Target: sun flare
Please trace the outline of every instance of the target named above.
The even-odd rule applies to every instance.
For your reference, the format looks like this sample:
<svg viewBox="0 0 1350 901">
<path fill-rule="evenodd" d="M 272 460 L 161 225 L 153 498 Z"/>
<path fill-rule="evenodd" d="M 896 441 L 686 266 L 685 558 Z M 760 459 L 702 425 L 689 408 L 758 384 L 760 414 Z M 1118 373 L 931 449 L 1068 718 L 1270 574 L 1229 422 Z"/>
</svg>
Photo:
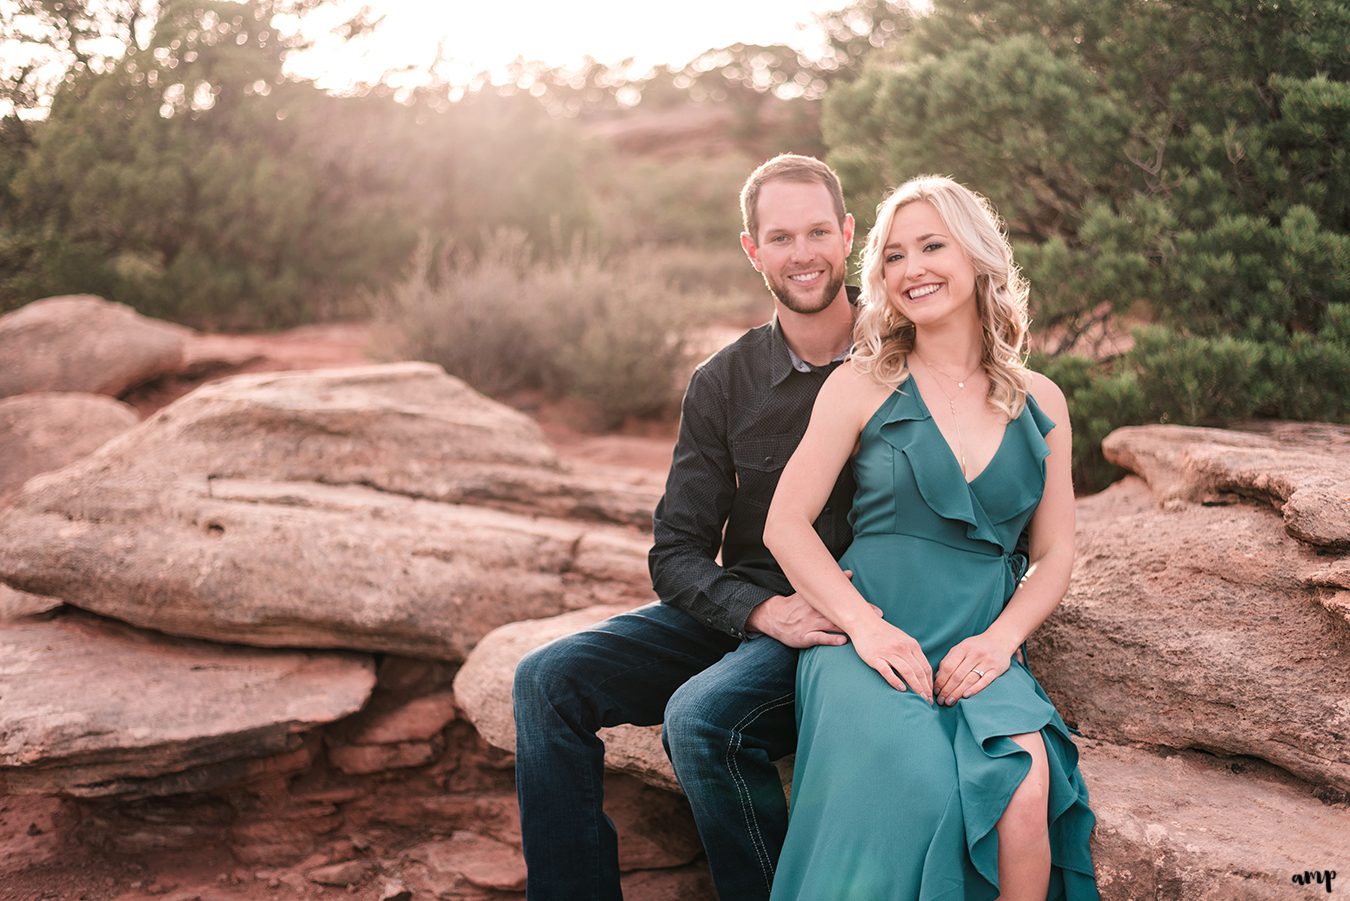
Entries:
<svg viewBox="0 0 1350 901">
<path fill-rule="evenodd" d="M 321 86 L 333 89 L 380 81 L 407 87 L 427 80 L 431 72 L 447 83 L 463 84 L 484 71 L 498 77 L 513 60 L 522 59 L 563 67 L 581 64 L 586 57 L 611 64 L 631 59 L 638 72 L 660 64 L 682 65 L 705 50 L 737 43 L 786 44 L 809 54 L 822 44 L 822 36 L 812 28 L 814 16 L 844 7 L 846 0 L 784 0 L 728 4 L 719 0 L 687 0 L 677 8 L 612 0 L 588 0 L 567 4 L 527 0 L 508 5 L 456 2 L 430 4 L 409 0 L 379 0 L 368 5 L 380 23 L 372 33 L 345 43 L 331 30 L 355 11 L 356 5 L 339 6 L 312 15 L 305 21 L 305 33 L 315 44 L 310 50 L 292 55 L 290 71 L 317 80 Z"/>
</svg>

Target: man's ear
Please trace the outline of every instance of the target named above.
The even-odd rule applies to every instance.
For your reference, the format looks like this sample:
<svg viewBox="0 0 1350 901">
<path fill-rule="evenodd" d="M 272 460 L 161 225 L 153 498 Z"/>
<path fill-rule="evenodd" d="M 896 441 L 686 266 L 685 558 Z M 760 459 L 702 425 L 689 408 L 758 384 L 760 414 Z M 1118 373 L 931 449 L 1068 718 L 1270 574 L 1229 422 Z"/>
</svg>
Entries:
<svg viewBox="0 0 1350 901">
<path fill-rule="evenodd" d="M 843 222 L 843 233 L 847 247 L 847 251 L 846 256 L 851 255 L 853 247 L 853 240 L 855 232 L 855 221 L 853 215 L 846 213 Z"/>
<path fill-rule="evenodd" d="M 740 239 L 742 249 L 756 271 L 762 272 L 757 254 L 758 248 L 752 236 L 746 232 L 741 232 Z"/>
</svg>

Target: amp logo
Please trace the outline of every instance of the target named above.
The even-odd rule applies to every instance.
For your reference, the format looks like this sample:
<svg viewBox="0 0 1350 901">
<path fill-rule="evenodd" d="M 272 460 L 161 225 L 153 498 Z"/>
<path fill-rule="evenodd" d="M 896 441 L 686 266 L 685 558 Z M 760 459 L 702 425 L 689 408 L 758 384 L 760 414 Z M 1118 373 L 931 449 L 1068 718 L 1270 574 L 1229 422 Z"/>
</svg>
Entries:
<svg viewBox="0 0 1350 901">
<path fill-rule="evenodd" d="M 1328 870 L 1320 870 L 1318 871 L 1306 871 L 1294 874 L 1291 879 L 1293 883 L 1300 886 L 1315 885 L 1325 886 L 1326 891 L 1329 895 L 1332 891 L 1333 880 L 1337 877 L 1336 871 Z"/>
</svg>

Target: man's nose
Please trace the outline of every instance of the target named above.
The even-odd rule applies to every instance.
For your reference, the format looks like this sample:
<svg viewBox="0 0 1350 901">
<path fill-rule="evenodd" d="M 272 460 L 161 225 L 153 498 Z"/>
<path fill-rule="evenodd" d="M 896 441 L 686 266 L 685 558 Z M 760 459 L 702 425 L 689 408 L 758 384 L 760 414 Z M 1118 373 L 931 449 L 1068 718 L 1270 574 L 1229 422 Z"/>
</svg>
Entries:
<svg viewBox="0 0 1350 901">
<path fill-rule="evenodd" d="M 792 246 L 792 256 L 794 260 L 803 260 L 808 259 L 813 256 L 814 252 L 810 246 L 808 240 L 804 237 L 794 239 Z"/>
</svg>

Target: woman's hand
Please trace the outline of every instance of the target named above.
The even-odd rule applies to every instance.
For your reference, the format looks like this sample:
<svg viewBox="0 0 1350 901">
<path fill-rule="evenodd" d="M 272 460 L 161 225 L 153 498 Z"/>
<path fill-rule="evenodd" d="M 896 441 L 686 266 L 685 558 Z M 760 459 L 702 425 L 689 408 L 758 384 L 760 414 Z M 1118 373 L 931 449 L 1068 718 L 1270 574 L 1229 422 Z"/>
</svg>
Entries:
<svg viewBox="0 0 1350 901">
<path fill-rule="evenodd" d="M 971 697 L 986 687 L 1009 668 L 1013 651 L 1008 649 L 1003 643 L 985 633 L 981 633 L 963 640 L 952 648 L 939 665 L 936 682 L 939 703 L 950 706 L 958 700 Z"/>
<path fill-rule="evenodd" d="M 905 691 L 907 686 L 931 704 L 933 697 L 933 676 L 931 667 L 918 642 L 902 630 L 879 618 L 850 634 L 850 639 L 857 654 L 866 664 L 875 670 L 895 689 Z"/>
</svg>

